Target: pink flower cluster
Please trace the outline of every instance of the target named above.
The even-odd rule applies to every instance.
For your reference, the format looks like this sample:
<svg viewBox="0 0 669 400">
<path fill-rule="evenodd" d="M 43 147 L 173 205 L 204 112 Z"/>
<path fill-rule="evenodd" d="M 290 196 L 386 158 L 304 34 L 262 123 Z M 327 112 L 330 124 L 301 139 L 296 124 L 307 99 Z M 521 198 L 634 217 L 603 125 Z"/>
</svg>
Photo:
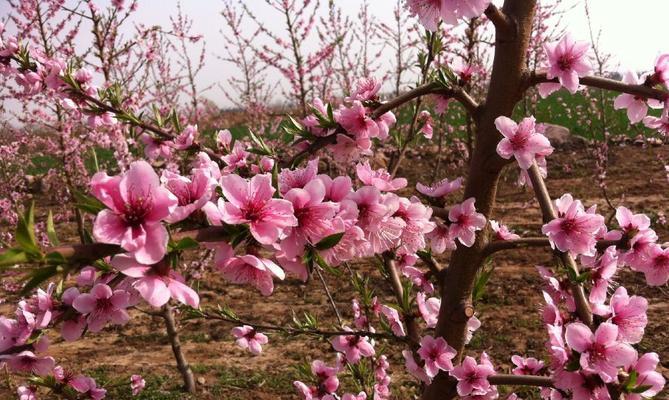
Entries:
<svg viewBox="0 0 669 400">
<path fill-rule="evenodd" d="M 407 0 L 407 7 L 413 15 L 417 16 L 421 24 L 427 29 L 431 31 L 436 31 L 439 23 L 442 19 L 446 24 L 455 25 L 458 23 L 458 19 L 467 18 L 475 18 L 481 15 L 489 4 L 491 0 Z"/>
</svg>

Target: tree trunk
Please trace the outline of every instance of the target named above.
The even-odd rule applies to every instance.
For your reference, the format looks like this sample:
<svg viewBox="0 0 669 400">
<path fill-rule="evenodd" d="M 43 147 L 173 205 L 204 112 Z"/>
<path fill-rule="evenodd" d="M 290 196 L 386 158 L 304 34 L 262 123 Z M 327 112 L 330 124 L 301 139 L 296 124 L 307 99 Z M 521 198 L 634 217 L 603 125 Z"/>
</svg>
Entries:
<svg viewBox="0 0 669 400">
<path fill-rule="evenodd" d="M 496 42 L 494 60 L 486 101 L 477 119 L 476 139 L 463 199 L 475 197 L 477 211 L 490 218 L 494 207 L 500 171 L 508 163 L 497 155 L 496 148 L 501 136 L 495 128 L 494 121 L 499 116 L 511 116 L 514 108 L 521 97 L 525 60 L 536 3 L 536 0 L 506 0 L 502 10 L 507 20 L 496 23 Z M 473 246 L 469 248 L 460 245 L 452 255 L 449 267 L 441 277 L 439 284 L 442 298 L 436 330 L 436 334 L 442 337 L 458 351 L 461 360 L 468 317 L 472 313 L 471 295 L 477 272 L 481 267 L 484 260 L 483 250 L 488 241 L 488 228 L 479 233 Z M 452 399 L 456 394 L 453 380 L 449 380 L 447 374 L 440 373 L 426 389 L 423 395 L 423 400 Z"/>
</svg>

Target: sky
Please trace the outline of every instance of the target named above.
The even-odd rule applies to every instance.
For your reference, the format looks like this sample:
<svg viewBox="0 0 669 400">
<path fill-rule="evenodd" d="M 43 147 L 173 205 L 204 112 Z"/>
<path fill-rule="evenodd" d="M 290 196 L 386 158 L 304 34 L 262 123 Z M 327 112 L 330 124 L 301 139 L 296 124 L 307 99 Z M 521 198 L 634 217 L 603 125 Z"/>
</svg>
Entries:
<svg viewBox="0 0 669 400">
<path fill-rule="evenodd" d="M 613 55 L 612 63 L 621 68 L 628 68 L 638 71 L 646 71 L 651 68 L 657 55 L 663 52 L 669 52 L 669 43 L 667 39 L 669 32 L 666 22 L 666 17 L 669 13 L 669 0 L 637 0 L 633 2 L 626 0 L 590 0 L 590 5 L 593 27 L 597 31 L 601 30 L 600 50 Z M 218 59 L 216 55 L 221 53 L 222 36 L 220 31 L 224 24 L 224 20 L 220 15 L 223 0 L 182 0 L 183 10 L 196 21 L 192 32 L 202 34 L 207 42 L 208 61 L 198 83 L 199 87 L 207 87 L 237 73 L 234 67 Z M 177 0 L 140 0 L 138 10 L 132 21 L 146 25 L 169 25 L 169 16 L 176 14 Z M 566 10 L 563 21 L 567 29 L 576 39 L 590 41 L 583 0 L 560 0 Z M 232 0 L 245 2 L 271 30 L 280 31 L 283 20 L 261 0 Z M 371 12 L 382 21 L 393 21 L 392 10 L 396 0 L 368 0 Z M 223 107 L 230 105 L 223 95 L 223 89 L 216 87 L 205 93 L 205 96 Z M 355 15 L 364 0 L 334 0 L 350 15 Z M 0 20 L 5 20 L 8 12 L 7 0 L 0 0 Z M 109 0 L 96 0 L 96 4 L 103 6 L 109 4 Z M 503 1 L 492 0 L 500 6 Z M 323 4 L 328 0 L 321 0 Z"/>
</svg>

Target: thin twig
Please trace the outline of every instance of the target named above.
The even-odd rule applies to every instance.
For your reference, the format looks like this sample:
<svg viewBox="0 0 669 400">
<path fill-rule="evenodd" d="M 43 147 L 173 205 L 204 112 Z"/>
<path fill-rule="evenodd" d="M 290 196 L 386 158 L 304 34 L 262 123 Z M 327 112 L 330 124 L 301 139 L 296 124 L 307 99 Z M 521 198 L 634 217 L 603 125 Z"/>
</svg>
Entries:
<svg viewBox="0 0 669 400">
<path fill-rule="evenodd" d="M 329 301 L 338 321 L 340 327 L 343 327 L 343 321 L 337 306 L 331 294 L 327 284 L 319 268 L 316 266 L 315 271 L 319 278 L 323 286 L 325 292 Z"/>
</svg>

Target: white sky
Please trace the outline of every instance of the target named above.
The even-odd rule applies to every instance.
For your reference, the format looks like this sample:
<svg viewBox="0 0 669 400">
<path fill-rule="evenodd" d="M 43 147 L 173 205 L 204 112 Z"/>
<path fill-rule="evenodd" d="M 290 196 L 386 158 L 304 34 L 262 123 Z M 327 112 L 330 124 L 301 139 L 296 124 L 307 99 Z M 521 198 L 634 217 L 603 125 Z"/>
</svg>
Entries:
<svg viewBox="0 0 669 400">
<path fill-rule="evenodd" d="M 594 28 L 602 30 L 600 47 L 602 51 L 614 54 L 613 64 L 639 71 L 645 71 L 651 69 L 656 56 L 662 52 L 669 52 L 669 29 L 666 19 L 669 14 L 669 0 L 637 0 L 633 2 L 626 0 L 589 0 Z M 182 0 L 182 6 L 185 12 L 197 21 L 194 27 L 194 32 L 203 34 L 207 42 L 208 61 L 199 83 L 202 88 L 214 83 L 222 81 L 235 72 L 233 67 L 217 59 L 215 54 L 220 53 L 221 29 L 225 23 L 220 14 L 223 3 L 219 0 Z M 177 0 L 139 0 L 139 9 L 132 20 L 148 25 L 169 25 L 169 16 L 176 13 Z M 589 34 L 582 0 L 556 0 L 562 2 L 567 10 L 564 20 L 568 30 L 578 39 L 589 41 Z M 271 28 L 276 31 L 281 29 L 283 20 L 267 7 L 263 0 L 238 0 L 245 2 Z M 392 21 L 392 12 L 396 0 L 368 0 L 371 12 L 380 19 L 388 22 Z M 351 15 L 355 15 L 363 0 L 334 0 Z M 223 107 L 227 105 L 220 88 L 214 88 L 205 95 Z M 9 10 L 5 0 L 0 0 L 0 20 L 4 20 Z M 101 6 L 108 4 L 109 0 L 98 0 L 95 2 Z M 493 0 L 497 5 L 504 1 Z M 326 4 L 329 0 L 320 0 Z"/>
</svg>

